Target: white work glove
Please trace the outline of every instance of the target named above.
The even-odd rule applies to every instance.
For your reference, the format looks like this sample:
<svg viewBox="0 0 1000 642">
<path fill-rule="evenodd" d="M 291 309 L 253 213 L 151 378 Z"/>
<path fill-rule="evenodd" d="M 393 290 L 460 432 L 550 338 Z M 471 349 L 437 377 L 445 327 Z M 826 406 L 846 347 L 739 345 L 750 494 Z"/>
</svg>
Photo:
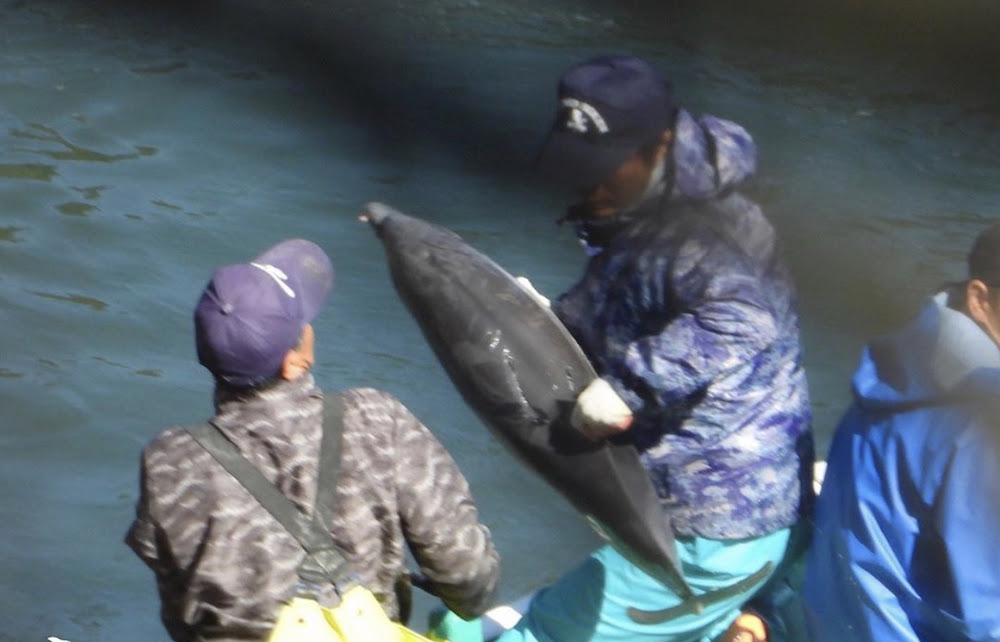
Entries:
<svg viewBox="0 0 1000 642">
<path fill-rule="evenodd" d="M 822 485 L 826 475 L 827 469 L 827 462 L 823 460 L 818 460 L 814 462 L 813 469 L 813 487 L 816 494 L 820 494 Z"/>
<path fill-rule="evenodd" d="M 535 289 L 528 278 L 523 276 L 517 276 L 515 279 L 523 289 L 546 308 L 550 308 L 551 304 L 550 300 Z"/>
<path fill-rule="evenodd" d="M 596 441 L 626 430 L 631 425 L 633 418 L 631 411 L 606 380 L 598 378 L 593 381 L 579 394 L 569 421 L 573 427 L 589 438 Z"/>
</svg>

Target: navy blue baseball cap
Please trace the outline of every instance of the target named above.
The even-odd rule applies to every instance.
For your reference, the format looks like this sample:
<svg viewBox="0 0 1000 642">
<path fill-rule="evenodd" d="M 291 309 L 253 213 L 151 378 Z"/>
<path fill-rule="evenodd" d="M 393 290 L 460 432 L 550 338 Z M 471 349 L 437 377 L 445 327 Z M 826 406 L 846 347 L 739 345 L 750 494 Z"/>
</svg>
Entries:
<svg viewBox="0 0 1000 642">
<path fill-rule="evenodd" d="M 538 159 L 537 168 L 543 175 L 574 189 L 587 189 L 595 186 L 613 174 L 618 167 L 640 148 L 657 140 L 664 131 L 672 128 L 676 113 L 671 86 L 649 63 L 632 56 L 604 56 L 587 60 L 573 67 L 561 77 L 558 87 L 558 111 L 553 125 Z"/>
<path fill-rule="evenodd" d="M 305 326 L 315 318 L 332 289 L 334 274 L 330 260 L 316 244 L 302 239 L 290 239 L 273 246 L 248 263 L 230 265 L 217 269 L 202 293 L 194 312 L 196 348 L 199 362 L 218 378 L 234 386 L 250 386 L 272 377 L 278 373 L 285 355 L 298 344 Z"/>
</svg>

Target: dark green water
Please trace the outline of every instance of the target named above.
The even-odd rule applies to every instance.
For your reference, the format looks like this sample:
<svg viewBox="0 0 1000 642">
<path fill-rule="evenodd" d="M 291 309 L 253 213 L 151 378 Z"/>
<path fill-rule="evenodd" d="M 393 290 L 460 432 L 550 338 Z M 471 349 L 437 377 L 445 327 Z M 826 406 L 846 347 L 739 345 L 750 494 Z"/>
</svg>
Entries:
<svg viewBox="0 0 1000 642">
<path fill-rule="evenodd" d="M 281 238 L 303 235 L 327 248 L 337 269 L 336 292 L 318 322 L 318 379 L 328 388 L 373 384 L 397 395 L 433 428 L 464 468 L 505 558 L 504 598 L 553 580 L 596 542 L 582 521 L 502 450 L 462 404 L 390 287 L 380 245 L 356 217 L 364 201 L 381 200 L 450 227 L 513 272 L 527 274 L 542 291 L 555 294 L 574 280 L 584 260 L 569 233 L 554 226 L 562 200 L 534 182 L 526 168 L 550 117 L 556 76 L 579 56 L 627 49 L 653 59 L 674 79 L 678 96 L 689 108 L 738 120 L 756 136 L 762 167 L 753 190 L 782 235 L 802 296 L 807 363 L 822 448 L 848 398 L 847 381 L 864 338 L 903 319 L 942 281 L 959 278 L 967 246 L 978 229 L 1000 213 L 1000 94 L 997 88 L 996 5 L 774 3 L 750 9 L 739 4 L 466 0 L 268 3 L 260 1 L 147 4 L 0 0 L 0 518 L 0 640 L 24 642 L 56 636 L 76 642 L 168 639 L 159 624 L 152 576 L 121 543 L 135 500 L 138 453 L 143 443 L 168 424 L 193 422 L 210 414 L 209 378 L 194 360 L 189 317 L 194 301 L 214 266 L 247 258 Z"/>
</svg>

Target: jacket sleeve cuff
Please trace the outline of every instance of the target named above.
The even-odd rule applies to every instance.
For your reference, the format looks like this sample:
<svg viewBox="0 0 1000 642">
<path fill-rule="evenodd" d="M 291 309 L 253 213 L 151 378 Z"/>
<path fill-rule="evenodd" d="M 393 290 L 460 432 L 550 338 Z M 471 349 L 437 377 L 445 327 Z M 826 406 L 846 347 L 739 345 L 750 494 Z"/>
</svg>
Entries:
<svg viewBox="0 0 1000 642">
<path fill-rule="evenodd" d="M 645 405 L 643 399 L 633 390 L 625 386 L 624 383 L 616 378 L 605 377 L 600 377 L 605 380 L 634 414 Z"/>
</svg>

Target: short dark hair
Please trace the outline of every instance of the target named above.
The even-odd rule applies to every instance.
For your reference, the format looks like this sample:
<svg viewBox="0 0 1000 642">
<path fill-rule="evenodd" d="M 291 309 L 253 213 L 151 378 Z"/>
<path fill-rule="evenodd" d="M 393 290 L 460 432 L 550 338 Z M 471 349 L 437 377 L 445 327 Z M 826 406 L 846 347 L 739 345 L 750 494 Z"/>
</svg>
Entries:
<svg viewBox="0 0 1000 642">
<path fill-rule="evenodd" d="M 218 376 L 213 376 L 214 386 L 214 398 L 216 404 L 226 401 L 251 399 L 272 388 L 285 380 L 277 372 L 276 374 L 262 377 L 250 383 L 243 385 L 235 385 Z"/>
<path fill-rule="evenodd" d="M 968 263 L 969 279 L 978 279 L 991 286 L 1000 286 L 1000 221 L 996 221 L 981 232 L 976 238 L 968 255 Z"/>
</svg>

